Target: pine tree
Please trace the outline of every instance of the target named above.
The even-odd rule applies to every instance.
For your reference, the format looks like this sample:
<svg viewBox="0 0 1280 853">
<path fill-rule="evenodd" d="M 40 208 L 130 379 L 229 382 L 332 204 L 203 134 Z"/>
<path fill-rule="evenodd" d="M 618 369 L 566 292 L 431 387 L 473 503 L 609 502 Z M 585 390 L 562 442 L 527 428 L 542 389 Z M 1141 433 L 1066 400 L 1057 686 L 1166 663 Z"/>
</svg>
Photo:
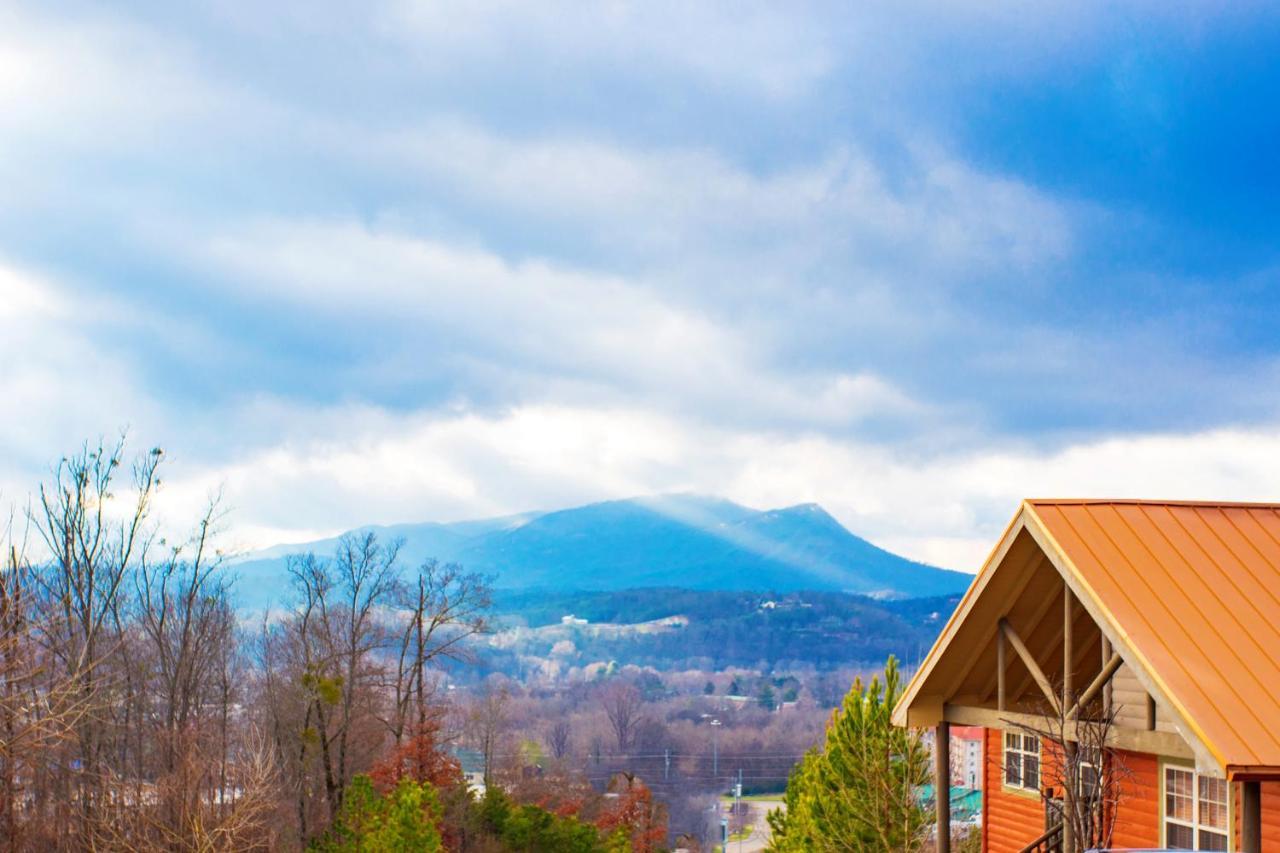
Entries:
<svg viewBox="0 0 1280 853">
<path fill-rule="evenodd" d="M 407 776 L 401 778 L 395 788 L 383 796 L 379 796 L 368 776 L 356 775 L 348 789 L 337 822 L 327 835 L 313 844 L 311 848 L 322 853 L 363 853 L 375 851 L 390 853 L 433 853 L 442 849 L 441 837 L 437 825 L 440 818 L 440 809 L 434 788 L 427 782 L 419 783 Z"/>
<path fill-rule="evenodd" d="M 903 690 L 896 659 L 889 657 L 882 682 L 878 676 L 865 686 L 858 679 L 829 723 L 823 749 L 808 752 L 787 783 L 785 812 L 774 811 L 768 818 L 773 831 L 772 850 L 782 853 L 797 851 L 919 851 L 929 828 L 930 816 L 920 805 L 916 789 L 927 781 L 929 756 L 917 732 L 893 726 L 890 715 Z"/>
</svg>

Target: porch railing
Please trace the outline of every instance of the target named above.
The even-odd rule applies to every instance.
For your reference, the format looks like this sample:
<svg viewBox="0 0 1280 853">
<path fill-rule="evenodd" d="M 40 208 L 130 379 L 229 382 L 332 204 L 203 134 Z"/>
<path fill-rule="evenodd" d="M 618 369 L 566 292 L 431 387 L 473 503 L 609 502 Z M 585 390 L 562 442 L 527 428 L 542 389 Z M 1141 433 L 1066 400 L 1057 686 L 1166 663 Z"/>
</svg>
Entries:
<svg viewBox="0 0 1280 853">
<path fill-rule="evenodd" d="M 1039 837 L 1021 851 L 1021 853 L 1061 853 L 1063 846 L 1063 825 L 1059 823 Z"/>
</svg>

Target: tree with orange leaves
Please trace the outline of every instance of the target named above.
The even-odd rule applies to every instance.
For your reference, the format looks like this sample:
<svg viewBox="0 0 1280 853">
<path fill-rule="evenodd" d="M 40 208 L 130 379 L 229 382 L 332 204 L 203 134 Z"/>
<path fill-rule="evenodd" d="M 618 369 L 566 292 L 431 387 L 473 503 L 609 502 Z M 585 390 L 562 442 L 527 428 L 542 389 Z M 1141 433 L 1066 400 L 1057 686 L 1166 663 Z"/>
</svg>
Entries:
<svg viewBox="0 0 1280 853">
<path fill-rule="evenodd" d="M 620 828 L 628 832 L 632 851 L 636 853 L 652 853 L 664 848 L 667 836 L 667 816 L 665 806 L 654 802 L 650 788 L 639 778 L 629 773 L 622 772 L 614 775 L 609 783 L 606 794 L 606 804 L 594 823 L 606 835 Z"/>
<path fill-rule="evenodd" d="M 461 784 L 463 780 L 460 762 L 442 749 L 439 740 L 439 722 L 428 718 L 417 732 L 394 749 L 389 756 L 375 764 L 369 774 L 375 788 L 384 793 L 395 788 L 402 778 L 409 778 L 416 782 L 428 782 L 438 789 L 445 789 Z"/>
</svg>

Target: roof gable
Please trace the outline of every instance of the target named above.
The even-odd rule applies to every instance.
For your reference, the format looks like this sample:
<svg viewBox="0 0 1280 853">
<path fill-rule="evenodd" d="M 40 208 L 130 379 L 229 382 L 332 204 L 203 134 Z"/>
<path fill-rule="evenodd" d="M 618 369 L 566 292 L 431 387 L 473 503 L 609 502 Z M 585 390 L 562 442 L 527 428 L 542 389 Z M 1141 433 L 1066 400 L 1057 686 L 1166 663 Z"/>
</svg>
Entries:
<svg viewBox="0 0 1280 853">
<path fill-rule="evenodd" d="M 1180 713 L 1224 769 L 1280 765 L 1280 561 L 1280 507 L 1274 505 L 1111 501 L 1031 501 L 1027 503 L 1053 541 L 1126 639 L 1151 677 L 1159 682 Z"/>
<path fill-rule="evenodd" d="M 972 668 L 978 660 L 990 659 L 996 623 L 1006 607 L 1046 569 L 1025 553 L 1029 539 L 1071 588 L 1102 631 L 1113 641 L 1162 703 L 1172 709 L 1187 740 L 1225 773 L 1280 767 L 1280 660 L 1280 505 L 1129 501 L 1033 500 L 1024 503 L 909 686 L 894 716 L 901 725 L 952 700 L 960 688 L 973 690 Z M 1033 614 L 1022 616 L 1027 631 L 1034 628 Z"/>
</svg>

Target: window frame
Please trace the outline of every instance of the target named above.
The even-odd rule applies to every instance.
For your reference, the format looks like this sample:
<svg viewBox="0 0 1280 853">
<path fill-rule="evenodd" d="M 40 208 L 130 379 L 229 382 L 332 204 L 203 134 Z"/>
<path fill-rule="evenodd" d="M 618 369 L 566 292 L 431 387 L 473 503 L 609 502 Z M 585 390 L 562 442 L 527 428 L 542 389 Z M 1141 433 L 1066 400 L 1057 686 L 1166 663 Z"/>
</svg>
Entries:
<svg viewBox="0 0 1280 853">
<path fill-rule="evenodd" d="M 1015 792 L 1033 793 L 1039 795 L 1041 791 L 1040 784 L 1043 778 L 1043 744 L 1037 735 L 1028 734 L 1019 730 L 1002 730 L 1001 773 L 1002 786 L 1006 789 Z M 1025 781 L 1025 763 L 1027 757 L 1034 757 L 1036 761 L 1036 785 L 1028 786 Z M 1018 755 L 1018 783 L 1011 782 L 1008 777 L 1009 757 L 1011 753 Z M 1019 741 L 1017 747 L 1010 747 L 1009 737 L 1017 737 Z M 1026 748 L 1027 741 L 1032 741 L 1036 744 L 1034 751 Z"/>
<path fill-rule="evenodd" d="M 1200 834 L 1201 830 L 1225 836 L 1227 851 L 1235 851 L 1233 799 L 1231 783 L 1227 780 L 1198 773 L 1194 766 L 1177 761 L 1162 761 L 1160 765 L 1159 796 L 1160 838 L 1163 847 L 1169 847 L 1168 831 L 1170 824 L 1189 829 L 1192 834 L 1193 850 L 1200 850 Z M 1201 824 L 1200 819 L 1201 804 L 1200 779 L 1213 779 L 1225 785 L 1225 827 L 1221 828 Z M 1190 822 L 1169 816 L 1167 806 L 1169 775 L 1170 770 L 1190 774 L 1191 781 L 1192 818 Z"/>
</svg>

